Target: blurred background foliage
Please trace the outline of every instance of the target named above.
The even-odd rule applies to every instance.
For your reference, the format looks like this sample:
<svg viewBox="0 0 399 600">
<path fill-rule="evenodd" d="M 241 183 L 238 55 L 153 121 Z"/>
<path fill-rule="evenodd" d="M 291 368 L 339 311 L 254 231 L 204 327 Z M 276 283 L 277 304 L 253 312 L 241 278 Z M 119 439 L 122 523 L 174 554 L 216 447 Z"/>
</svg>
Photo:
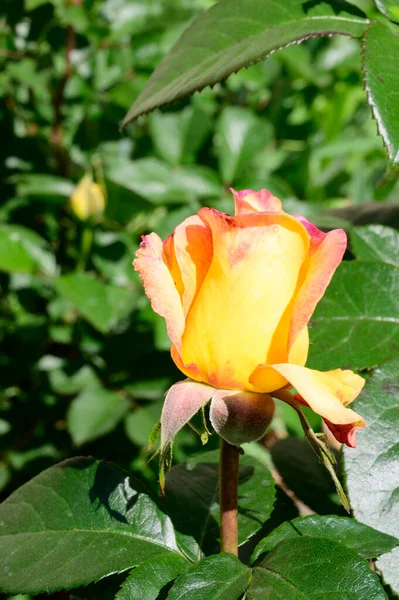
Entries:
<svg viewBox="0 0 399 600">
<path fill-rule="evenodd" d="M 162 320 L 153 314 L 131 263 L 142 233 L 154 231 L 165 238 L 177 223 L 206 204 L 231 213 L 232 199 L 228 187 L 260 189 L 266 187 L 285 202 L 286 211 L 306 215 L 320 226 L 373 221 L 394 225 L 399 191 L 397 176 L 386 173 L 387 157 L 368 106 L 360 75 L 361 50 L 359 41 L 344 37 L 315 38 L 289 48 L 164 111 L 151 114 L 119 133 L 120 123 L 157 64 L 193 18 L 214 2 L 207 0 L 2 0 L 0 11 L 0 119 L 1 137 L 0 276 L 1 298 L 0 329 L 0 486 L 3 497 L 46 467 L 71 455 L 82 454 L 112 460 L 142 475 L 156 486 L 156 461 L 148 463 L 146 446 L 149 433 L 158 419 L 165 389 L 180 377 L 169 356 L 169 344 Z M 104 213 L 83 219 L 69 200 L 83 178 L 95 182 L 106 203 Z M 178 461 L 201 448 L 198 435 L 188 428 L 179 434 L 174 454 Z M 280 408 L 275 431 L 300 434 L 298 423 L 288 408 Z M 210 437 L 209 448 L 217 444 L 216 436 Z"/>
</svg>

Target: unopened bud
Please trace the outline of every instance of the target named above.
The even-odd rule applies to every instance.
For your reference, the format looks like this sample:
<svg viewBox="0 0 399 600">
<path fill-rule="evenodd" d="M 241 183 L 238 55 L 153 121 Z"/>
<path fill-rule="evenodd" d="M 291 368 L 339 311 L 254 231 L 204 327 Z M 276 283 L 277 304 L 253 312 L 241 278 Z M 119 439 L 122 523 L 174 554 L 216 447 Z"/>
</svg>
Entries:
<svg viewBox="0 0 399 600">
<path fill-rule="evenodd" d="M 273 417 L 275 407 L 273 399 L 267 394 L 254 393 L 241 391 L 222 390 L 218 390 L 214 395 L 211 402 L 210 411 L 210 419 L 215 431 L 229 443 L 237 446 L 248 442 L 255 441 L 263 437 Z"/>
<path fill-rule="evenodd" d="M 70 201 L 72 210 L 74 213 L 80 220 L 85 221 L 93 217 L 99 216 L 104 211 L 105 205 L 105 197 L 100 185 L 94 182 L 93 181 L 91 175 L 87 174 L 80 180 L 71 197 Z"/>
</svg>

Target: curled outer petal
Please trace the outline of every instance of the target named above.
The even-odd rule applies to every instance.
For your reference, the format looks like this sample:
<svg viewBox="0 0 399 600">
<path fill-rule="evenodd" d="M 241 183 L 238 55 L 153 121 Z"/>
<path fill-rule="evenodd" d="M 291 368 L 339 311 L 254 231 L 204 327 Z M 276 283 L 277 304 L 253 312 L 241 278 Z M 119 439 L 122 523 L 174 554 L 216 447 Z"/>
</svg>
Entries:
<svg viewBox="0 0 399 600">
<path fill-rule="evenodd" d="M 140 248 L 136 253 L 136 258 L 133 263 L 135 269 L 138 271 L 143 283 L 146 294 L 150 300 L 152 308 L 156 313 L 165 318 L 168 335 L 180 354 L 181 350 L 181 345 L 185 324 L 183 309 L 180 296 L 171 273 L 164 259 L 163 244 L 161 240 L 157 234 L 153 233 L 149 235 L 143 236 Z"/>
<path fill-rule="evenodd" d="M 235 208 L 235 216 L 239 215 L 260 212 L 278 212 L 282 211 L 282 205 L 281 201 L 267 190 L 263 189 L 258 192 L 249 189 L 243 190 L 238 192 L 231 188 L 231 192 L 234 194 Z"/>
<path fill-rule="evenodd" d="M 356 429 L 364 427 L 366 423 L 363 418 L 346 406 L 356 398 L 364 386 L 365 380 L 351 371 L 338 369 L 326 372 L 321 372 L 292 364 L 279 364 L 269 367 L 280 373 L 297 391 L 302 401 L 323 418 L 337 440 L 343 442 L 352 447 L 356 446 L 355 435 Z M 278 392 L 275 392 L 274 396 L 278 397 Z M 264 375 L 268 377 L 265 370 Z"/>
<path fill-rule="evenodd" d="M 169 389 L 166 395 L 161 416 L 161 452 L 173 439 L 180 429 L 190 421 L 194 416 L 211 398 L 215 390 L 210 386 L 192 381 L 188 379 L 177 383 Z"/>
<path fill-rule="evenodd" d="M 306 328 L 310 318 L 314 311 L 317 304 L 322 297 L 336 269 L 342 260 L 347 244 L 347 238 L 343 229 L 334 230 L 326 234 L 322 232 L 302 217 L 295 217 L 305 228 L 309 236 L 310 242 L 309 254 L 302 268 L 302 283 L 297 293 L 293 309 L 288 344 L 290 349 L 294 344 L 304 328 Z"/>
</svg>

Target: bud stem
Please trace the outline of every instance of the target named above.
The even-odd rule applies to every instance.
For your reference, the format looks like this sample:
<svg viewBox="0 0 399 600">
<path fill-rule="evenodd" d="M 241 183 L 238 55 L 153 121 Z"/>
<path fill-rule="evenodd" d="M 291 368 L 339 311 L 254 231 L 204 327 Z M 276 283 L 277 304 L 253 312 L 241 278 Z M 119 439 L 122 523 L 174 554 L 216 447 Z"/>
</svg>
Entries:
<svg viewBox="0 0 399 600">
<path fill-rule="evenodd" d="M 220 522 L 221 551 L 230 553 L 238 557 L 238 534 L 237 511 L 238 481 L 239 453 L 239 447 L 230 444 L 221 437 L 219 472 Z"/>
<path fill-rule="evenodd" d="M 90 224 L 84 224 L 83 227 L 81 242 L 80 254 L 77 266 L 77 270 L 82 272 L 86 270 L 87 263 L 91 253 L 93 241 L 93 230 Z"/>
</svg>

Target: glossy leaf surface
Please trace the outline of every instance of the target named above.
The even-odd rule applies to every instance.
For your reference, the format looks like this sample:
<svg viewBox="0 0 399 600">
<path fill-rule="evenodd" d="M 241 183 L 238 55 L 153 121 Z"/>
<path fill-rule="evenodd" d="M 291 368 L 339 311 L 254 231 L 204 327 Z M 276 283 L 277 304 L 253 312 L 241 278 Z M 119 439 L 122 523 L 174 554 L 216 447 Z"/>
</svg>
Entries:
<svg viewBox="0 0 399 600">
<path fill-rule="evenodd" d="M 257 560 L 264 552 L 269 552 L 280 542 L 284 540 L 304 536 L 319 538 L 327 538 L 351 548 L 364 558 L 373 558 L 391 550 L 399 544 L 399 540 L 389 535 L 380 532 L 353 519 L 343 517 L 331 516 L 312 515 L 305 517 L 301 517 L 284 523 L 276 529 L 259 543 L 253 554 L 252 559 Z"/>
<path fill-rule="evenodd" d="M 170 52 L 156 69 L 142 92 L 126 116 L 124 125 L 144 113 L 223 80 L 229 75 L 281 48 L 315 35 L 334 33 L 339 33 L 358 37 L 362 35 L 366 24 L 363 13 L 348 3 L 323 1 L 315 3 L 298 0 L 277 3 L 273 0 L 222 0 L 213 7 L 199 16 L 185 32 Z"/>
<path fill-rule="evenodd" d="M 45 471 L 12 494 L 0 507 L 1 541 L 0 588 L 11 593 L 27 592 L 35 594 L 86 585 L 107 575 L 125 570 L 151 558 L 165 555 L 180 556 L 171 523 L 137 482 L 129 479 L 128 474 L 111 464 L 88 458 L 69 459 Z"/>
<path fill-rule="evenodd" d="M 365 37 L 363 53 L 364 59 L 363 65 L 365 76 L 365 82 L 369 103 L 372 108 L 374 116 L 377 121 L 379 132 L 382 136 L 386 145 L 391 163 L 394 165 L 399 163 L 399 128 L 398 107 L 399 85 L 399 64 L 397 58 L 399 54 L 399 27 L 387 21 L 379 20 L 370 24 Z M 395 7 L 397 12 L 399 18 L 399 7 Z M 388 3 L 383 3 L 387 7 Z"/>
<path fill-rule="evenodd" d="M 374 371 L 366 385 L 364 394 L 356 402 L 355 407 L 366 419 L 367 427 L 358 434 L 358 443 L 356 449 L 344 450 L 347 487 L 350 502 L 355 516 L 357 520 L 390 535 L 399 536 L 399 503 L 397 499 L 399 482 L 399 359 L 395 358 Z M 384 578 L 398 593 L 399 589 L 398 550 L 394 549 L 391 553 L 381 557 L 378 562 Z"/>
<path fill-rule="evenodd" d="M 339 598 L 345 600 L 386 600 L 387 597 L 375 573 L 371 571 L 366 561 L 351 550 L 342 545 L 330 540 L 319 538 L 301 537 L 301 538 L 283 541 L 254 569 L 253 577 L 247 593 L 248 600 L 263 600 L 267 598 L 290 600 L 327 600 L 331 598 Z"/>
</svg>

